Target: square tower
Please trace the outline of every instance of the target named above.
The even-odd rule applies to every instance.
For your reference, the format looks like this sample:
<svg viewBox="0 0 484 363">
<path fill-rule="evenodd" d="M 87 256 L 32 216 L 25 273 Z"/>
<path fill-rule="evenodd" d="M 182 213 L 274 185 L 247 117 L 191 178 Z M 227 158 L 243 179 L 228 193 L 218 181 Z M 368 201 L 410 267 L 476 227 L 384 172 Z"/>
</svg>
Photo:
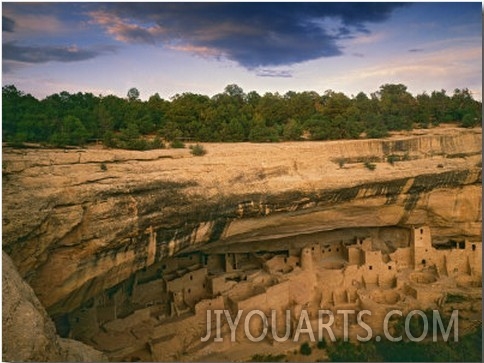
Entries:
<svg viewBox="0 0 484 363">
<path fill-rule="evenodd" d="M 415 226 L 411 227 L 411 239 L 410 243 L 413 254 L 414 269 L 425 267 L 432 264 L 432 248 L 430 228 L 427 226 L 423 225 L 421 226 Z"/>
</svg>

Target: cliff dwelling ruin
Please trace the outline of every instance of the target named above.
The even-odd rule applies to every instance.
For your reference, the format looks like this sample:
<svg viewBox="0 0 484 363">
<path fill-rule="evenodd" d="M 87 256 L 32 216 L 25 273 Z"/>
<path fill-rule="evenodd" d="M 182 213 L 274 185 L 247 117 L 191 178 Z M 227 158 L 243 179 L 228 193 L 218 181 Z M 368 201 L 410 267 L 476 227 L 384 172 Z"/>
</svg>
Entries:
<svg viewBox="0 0 484 363">
<path fill-rule="evenodd" d="M 204 158 L 193 157 L 187 149 L 167 149 L 142 152 L 107 149 L 66 150 L 4 148 L 3 192 L 3 253 L 11 260 L 9 274 L 28 285 L 27 299 L 11 292 L 18 284 L 8 284 L 10 295 L 42 312 L 40 321 L 46 322 L 45 342 L 57 334 L 72 347 L 81 341 L 114 361 L 249 361 L 254 354 L 278 354 L 296 350 L 310 335 L 301 333 L 298 343 L 293 339 L 303 311 L 307 313 L 309 324 L 318 332 L 318 311 L 355 311 L 347 317 L 335 314 L 333 331 L 337 338 L 344 336 L 344 319 L 348 317 L 350 337 L 361 331 L 356 314 L 367 309 L 373 315 L 363 317 L 375 335 L 381 335 L 382 323 L 389 311 L 438 310 L 444 315 L 459 309 L 459 333 L 474 331 L 482 325 L 482 129 L 437 128 L 414 131 L 384 139 L 268 144 L 210 144 Z M 241 322 L 233 334 L 224 312 L 221 318 L 220 341 L 216 341 L 217 311 L 225 311 L 234 320 L 240 310 L 244 322 L 250 311 L 260 310 L 269 320 L 273 310 L 277 313 L 277 335 L 270 330 L 259 343 L 251 343 Z M 28 341 L 15 338 L 34 331 L 30 324 L 18 324 L 14 317 L 18 301 L 4 297 L 4 314 L 10 336 L 7 347 L 13 355 L 22 341 L 34 348 L 39 339 Z M 254 315 L 248 324 L 252 335 L 260 337 L 265 328 L 263 317 Z M 277 341 L 286 331 L 285 311 L 290 311 L 290 338 L 286 343 Z M 211 339 L 201 340 L 207 335 L 207 317 L 211 322 Z M 377 165 L 373 171 L 365 167 L 365 159 Z M 398 161 L 389 164 L 387 159 L 398 154 Z M 339 165 L 335 158 L 345 158 L 344 166 Z"/>
<path fill-rule="evenodd" d="M 326 232 L 279 241 L 270 241 L 240 244 L 234 249 L 220 244 L 155 263 L 132 276 L 127 280 L 88 300 L 80 308 L 57 318 L 58 331 L 69 337 L 78 339 L 107 353 L 111 360 L 133 360 L 159 361 L 178 360 L 184 353 L 200 358 L 209 352 L 228 349 L 227 345 L 212 341 L 203 344 L 200 339 L 205 333 L 208 310 L 229 310 L 234 317 L 240 309 L 245 314 L 253 310 L 261 310 L 270 318 L 273 309 L 282 316 L 287 309 L 295 314 L 305 308 L 314 325 L 319 309 L 350 309 L 357 312 L 366 308 L 373 313 L 368 323 L 376 331 L 381 331 L 384 317 L 389 310 L 438 309 L 448 307 L 447 298 L 449 294 L 463 296 L 478 312 L 481 303 L 482 279 L 482 245 L 480 241 L 461 240 L 433 245 L 429 226 L 422 226 L 366 228 Z M 254 336 L 259 336 L 262 328 L 262 320 L 252 319 L 250 328 Z M 229 341 L 230 331 L 226 325 L 222 331 L 222 337 Z M 238 329 L 236 344 L 248 338 Z M 339 335 L 342 322 L 336 320 L 335 330 Z M 268 345 L 275 343 L 269 334 L 265 339 Z M 284 320 L 280 319 L 281 331 L 280 335 L 284 335 Z M 355 320 L 349 326 L 357 328 Z"/>
</svg>

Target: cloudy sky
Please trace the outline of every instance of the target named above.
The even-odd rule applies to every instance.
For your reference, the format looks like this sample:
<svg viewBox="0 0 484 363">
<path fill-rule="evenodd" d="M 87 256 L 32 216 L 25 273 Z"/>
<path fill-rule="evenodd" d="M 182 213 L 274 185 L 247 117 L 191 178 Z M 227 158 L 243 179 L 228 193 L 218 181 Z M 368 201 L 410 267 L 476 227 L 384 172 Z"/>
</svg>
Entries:
<svg viewBox="0 0 484 363">
<path fill-rule="evenodd" d="M 177 93 L 190 92 L 212 95 L 222 92 L 227 84 L 237 84 L 247 92 L 254 90 L 260 93 L 313 90 L 321 94 L 328 89 L 343 92 L 351 97 L 361 91 L 370 94 L 386 83 L 404 83 L 413 94 L 444 89 L 451 95 L 455 88 L 469 88 L 476 99 L 482 99 L 482 6 L 480 2 L 432 3 L 330 3 L 322 2 L 300 3 L 165 3 L 159 2 L 137 3 L 94 3 L 90 2 L 48 3 L 2 2 L 2 84 L 15 84 L 21 90 L 40 98 L 63 91 L 125 96 L 129 88 L 137 86 L 143 100 L 156 93 L 167 100 Z"/>
</svg>

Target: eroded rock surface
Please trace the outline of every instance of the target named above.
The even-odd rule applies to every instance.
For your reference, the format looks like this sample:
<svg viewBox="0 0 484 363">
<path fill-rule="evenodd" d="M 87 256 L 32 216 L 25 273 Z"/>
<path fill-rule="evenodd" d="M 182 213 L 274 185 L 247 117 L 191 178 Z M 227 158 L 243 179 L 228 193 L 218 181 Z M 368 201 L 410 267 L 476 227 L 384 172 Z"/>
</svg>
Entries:
<svg viewBox="0 0 484 363">
<path fill-rule="evenodd" d="M 2 322 L 3 336 L 2 353 L 3 361 L 67 361 L 72 362 L 95 361 L 108 361 L 104 354 L 80 342 L 68 339 L 62 339 L 57 335 L 54 324 L 28 284 L 23 281 L 9 257 L 3 251 L 2 256 L 2 294 L 3 298 L 2 313 Z"/>
<path fill-rule="evenodd" d="M 386 140 L 364 140 L 267 144 L 207 144 L 208 155 L 194 158 L 187 150 L 159 150 L 144 152 L 96 149 L 83 150 L 3 149 L 3 249 L 9 253 L 23 278 L 31 285 L 42 303 L 53 316 L 71 311 L 90 298 L 126 279 L 135 272 L 178 252 L 198 248 L 208 243 L 232 244 L 247 241 L 271 241 L 306 233 L 353 227 L 376 227 L 425 223 L 430 226 L 434 239 L 462 238 L 481 239 L 481 129 L 439 128 L 398 135 Z M 364 166 L 365 160 L 376 164 L 373 172 Z M 392 165 L 386 161 L 392 154 L 400 159 Z"/>
</svg>

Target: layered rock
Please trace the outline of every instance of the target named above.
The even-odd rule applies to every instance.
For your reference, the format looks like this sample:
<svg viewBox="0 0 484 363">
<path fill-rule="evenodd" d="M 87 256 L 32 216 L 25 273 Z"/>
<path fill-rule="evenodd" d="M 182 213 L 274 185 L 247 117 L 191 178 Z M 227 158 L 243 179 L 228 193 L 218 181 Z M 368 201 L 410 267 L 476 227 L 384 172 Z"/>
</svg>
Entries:
<svg viewBox="0 0 484 363">
<path fill-rule="evenodd" d="M 345 228 L 403 225 L 427 223 L 435 240 L 460 237 L 481 241 L 481 167 L 482 129 L 450 129 L 425 130 L 384 140 L 364 140 L 270 144 L 208 144 L 206 157 L 194 157 L 186 150 L 160 150 L 145 152 L 95 149 L 83 150 L 22 150 L 4 149 L 3 178 L 4 201 L 3 249 L 11 255 L 21 274 L 31 285 L 50 314 L 57 315 L 70 311 L 91 297 L 129 277 L 134 272 L 181 251 L 195 250 L 209 243 L 226 245 L 258 241 L 273 241 L 301 234 Z M 365 162 L 375 163 L 376 169 L 372 171 L 364 166 Z M 399 160 L 392 165 L 386 161 L 391 155 Z"/>
<path fill-rule="evenodd" d="M 68 339 L 62 339 L 56 333 L 54 324 L 28 284 L 23 281 L 9 257 L 3 252 L 2 257 L 2 293 L 3 297 L 2 314 L 3 345 L 2 350 L 3 361 L 63 361 L 67 362 L 100 361 L 108 361 L 104 354 L 80 342 Z"/>
</svg>

